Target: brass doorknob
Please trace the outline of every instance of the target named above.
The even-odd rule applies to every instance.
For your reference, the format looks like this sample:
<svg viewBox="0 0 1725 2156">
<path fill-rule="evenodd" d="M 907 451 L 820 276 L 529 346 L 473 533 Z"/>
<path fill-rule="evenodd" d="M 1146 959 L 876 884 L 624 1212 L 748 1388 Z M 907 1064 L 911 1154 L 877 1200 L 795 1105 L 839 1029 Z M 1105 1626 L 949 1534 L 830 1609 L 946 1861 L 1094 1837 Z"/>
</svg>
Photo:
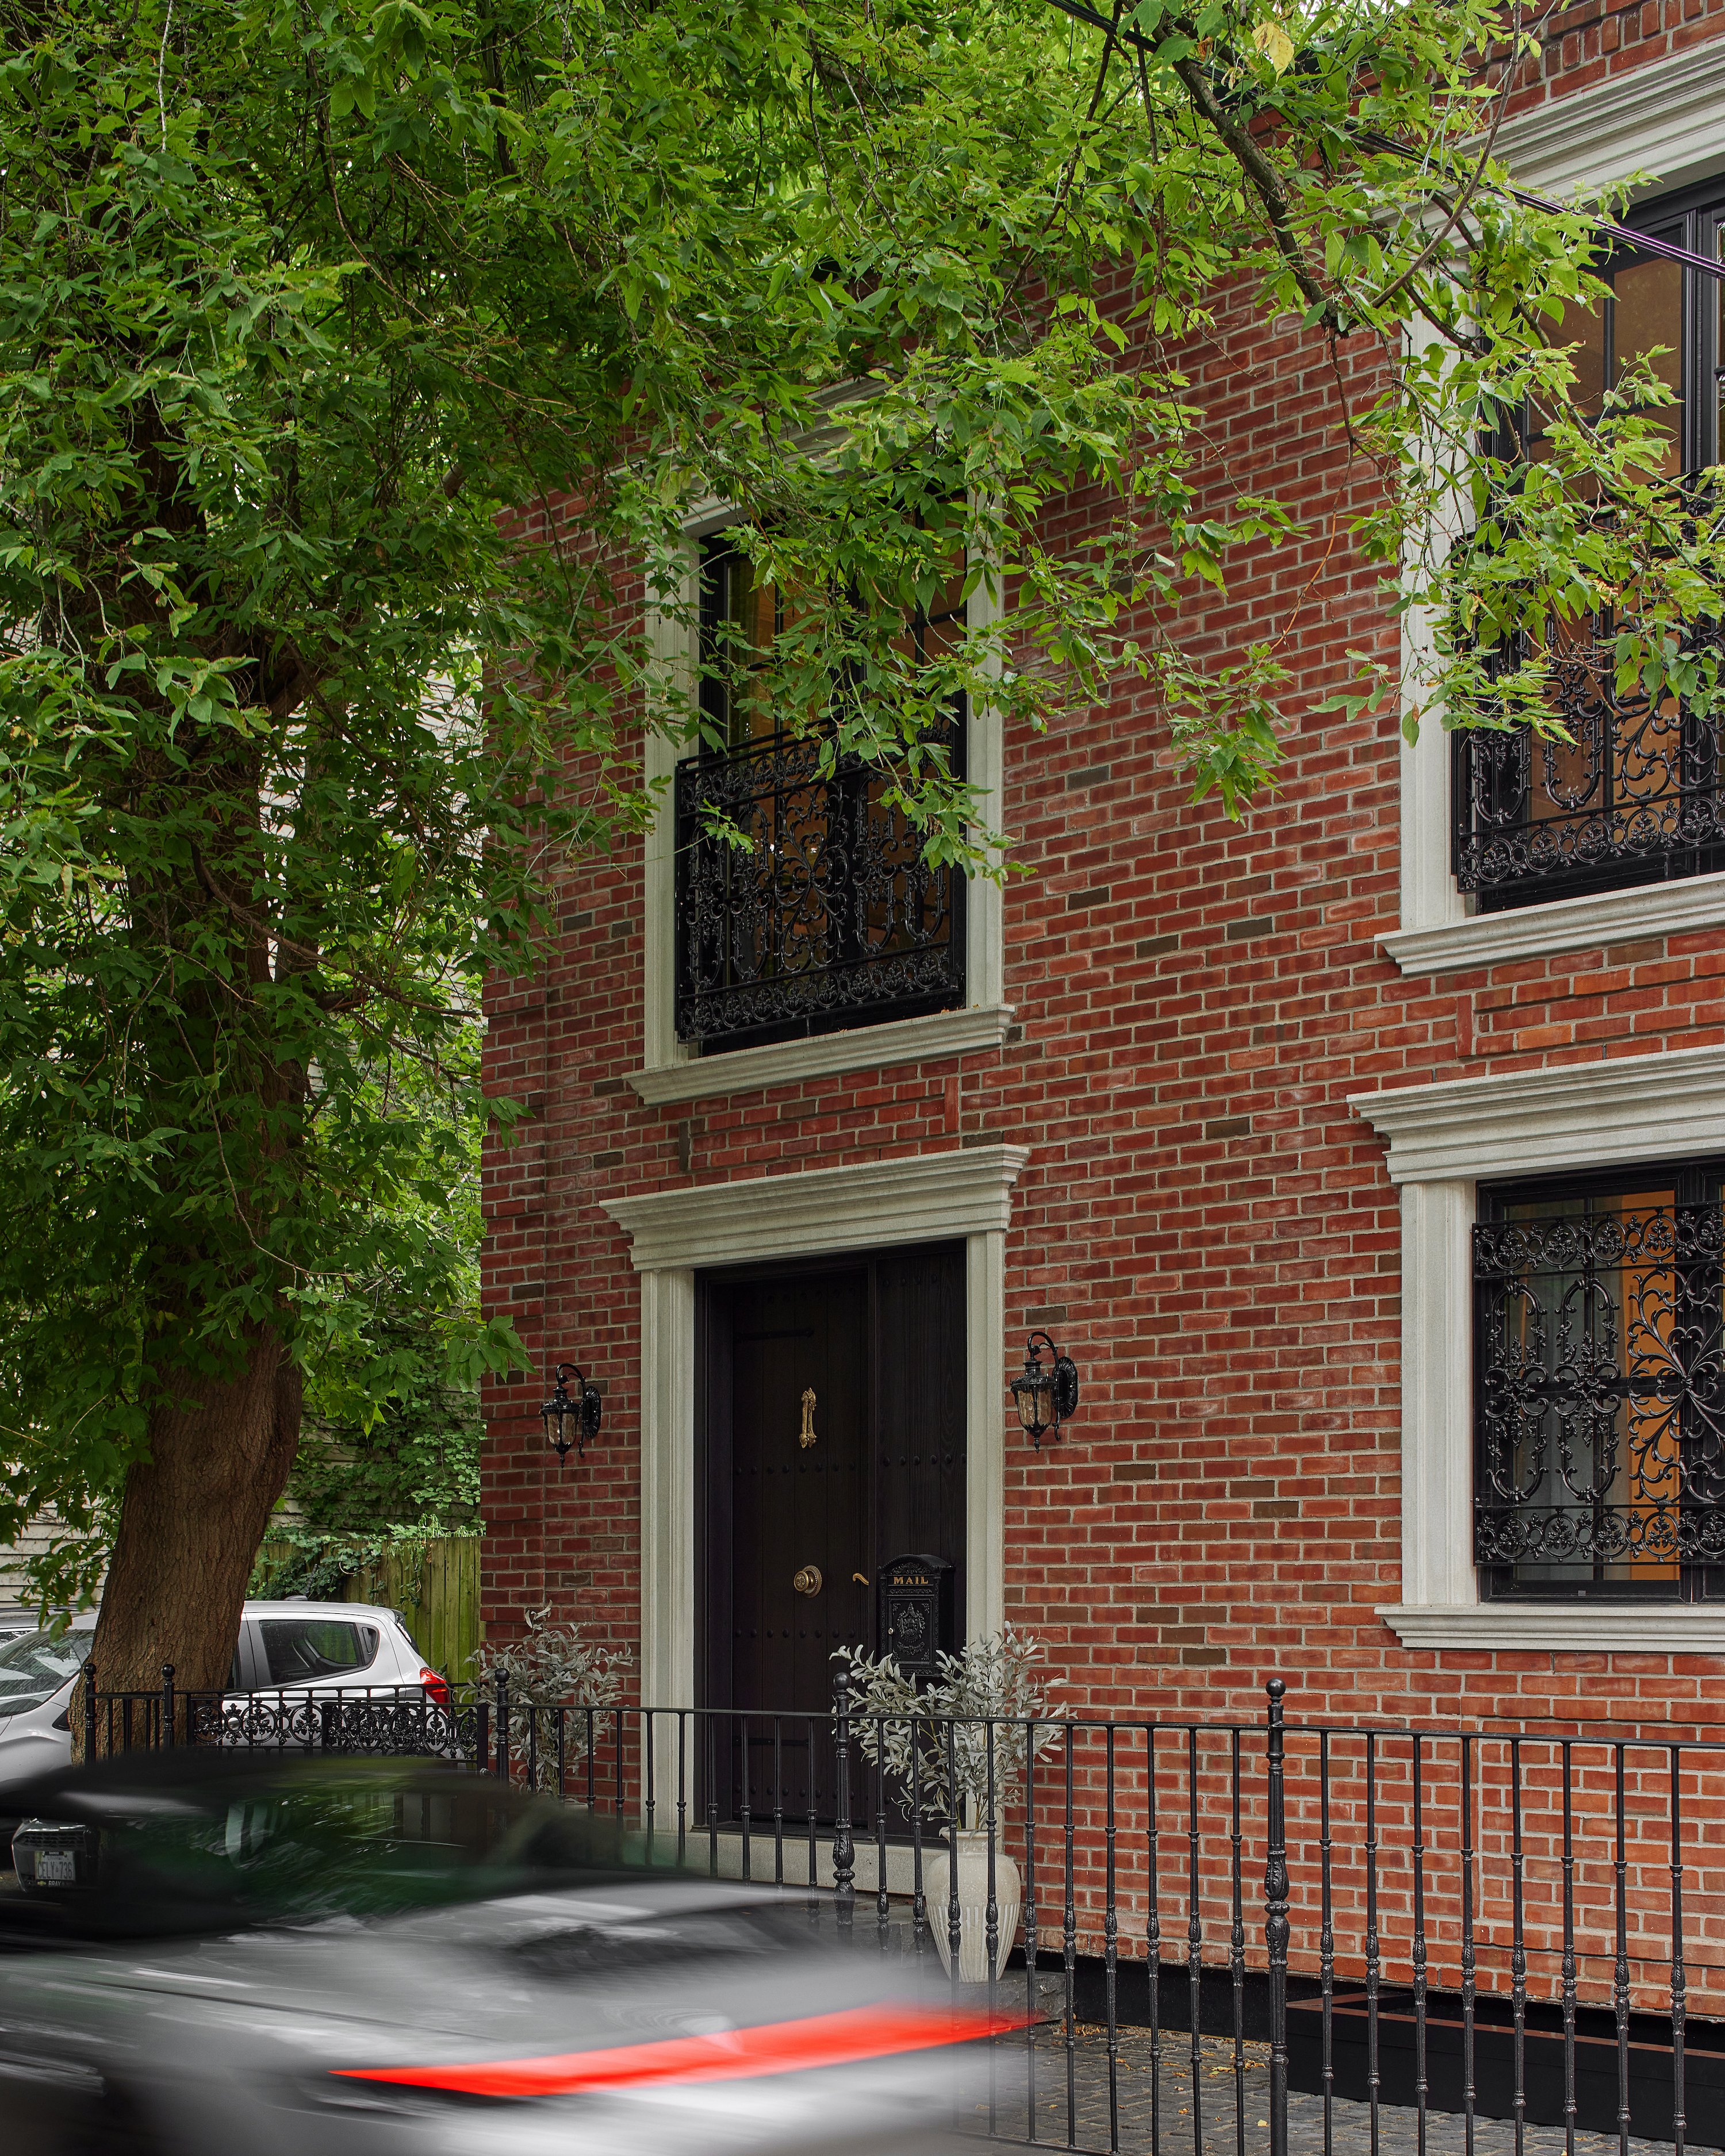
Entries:
<svg viewBox="0 0 1725 2156">
<path fill-rule="evenodd" d="M 793 1589 L 800 1594 L 809 1597 L 819 1595 L 823 1585 L 823 1575 L 818 1566 L 808 1565 L 802 1568 L 795 1573 L 793 1582 Z"/>
</svg>

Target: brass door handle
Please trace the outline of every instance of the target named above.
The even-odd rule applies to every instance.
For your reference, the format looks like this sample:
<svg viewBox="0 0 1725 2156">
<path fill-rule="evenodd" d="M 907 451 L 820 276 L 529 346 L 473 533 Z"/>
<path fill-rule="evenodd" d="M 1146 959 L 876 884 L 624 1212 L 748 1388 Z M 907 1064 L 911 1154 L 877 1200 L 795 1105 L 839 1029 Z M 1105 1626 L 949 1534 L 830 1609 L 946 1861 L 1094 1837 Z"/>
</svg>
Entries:
<svg viewBox="0 0 1725 2156">
<path fill-rule="evenodd" d="M 853 1571 L 852 1578 L 854 1582 L 865 1585 L 870 1584 L 866 1575 L 860 1571 Z"/>
<path fill-rule="evenodd" d="M 824 1584 L 822 1573 L 818 1566 L 806 1564 L 795 1573 L 792 1584 L 794 1590 L 800 1594 L 811 1598 L 819 1594 Z"/>
</svg>

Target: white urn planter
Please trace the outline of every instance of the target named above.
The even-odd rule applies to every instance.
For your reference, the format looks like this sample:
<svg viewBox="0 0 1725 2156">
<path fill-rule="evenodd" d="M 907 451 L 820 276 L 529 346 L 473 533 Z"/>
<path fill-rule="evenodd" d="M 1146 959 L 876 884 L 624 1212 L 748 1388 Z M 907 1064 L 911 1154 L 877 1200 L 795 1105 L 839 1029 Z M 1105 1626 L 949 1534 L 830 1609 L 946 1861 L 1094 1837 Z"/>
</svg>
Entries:
<svg viewBox="0 0 1725 2156">
<path fill-rule="evenodd" d="M 987 1982 L 987 1907 L 988 1897 L 988 1834 L 981 1830 L 961 1830 L 957 1836 L 957 1887 L 960 1913 L 959 1981 L 980 1984 Z M 925 1850 L 923 1872 L 927 1917 L 943 1968 L 951 1974 L 950 1921 L 952 1856 L 947 1846 Z M 994 1857 L 994 1883 L 998 1928 L 995 1975 L 1003 1974 L 1016 1937 L 1022 1906 L 1022 1880 L 1014 1858 L 997 1848 Z"/>
</svg>

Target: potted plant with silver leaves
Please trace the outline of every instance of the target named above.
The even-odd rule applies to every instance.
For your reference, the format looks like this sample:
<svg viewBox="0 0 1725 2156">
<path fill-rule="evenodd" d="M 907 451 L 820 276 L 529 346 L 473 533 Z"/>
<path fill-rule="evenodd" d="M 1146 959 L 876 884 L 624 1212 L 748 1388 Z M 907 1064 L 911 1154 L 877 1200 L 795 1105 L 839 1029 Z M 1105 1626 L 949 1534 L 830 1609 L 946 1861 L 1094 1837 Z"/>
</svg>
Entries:
<svg viewBox="0 0 1725 2156">
<path fill-rule="evenodd" d="M 583 1759 L 623 1697 L 624 1675 L 634 1660 L 628 1650 L 613 1650 L 587 1639 L 580 1624 L 555 1625 L 550 1604 L 526 1613 L 526 1638 L 500 1647 L 483 1645 L 467 1661 L 479 1697 L 506 1701 L 507 1749 L 516 1772 L 541 1789 L 557 1791 L 567 1770 Z"/>
<path fill-rule="evenodd" d="M 986 1982 L 989 1852 L 992 1841 L 996 1923 L 995 1974 L 1004 1972 L 1017 1932 L 1022 1906 L 1022 1878 L 1015 1861 L 1000 1845 L 1000 1825 L 1024 1783 L 1026 1758 L 1040 1758 L 1059 1738 L 1060 1725 L 1050 1719 L 1058 1685 L 1040 1666 L 1046 1651 L 1035 1638 L 1007 1626 L 955 1653 L 940 1652 L 932 1677 L 919 1684 L 891 1659 L 848 1648 L 839 1651 L 849 1676 L 850 1705 L 864 1757 L 897 1786 L 906 1810 L 942 1825 L 942 1840 L 925 1856 L 923 1881 L 928 1920 L 943 1967 L 952 1972 L 951 1911 L 955 1854 L 959 1917 L 958 1975 L 963 1982 Z"/>
</svg>

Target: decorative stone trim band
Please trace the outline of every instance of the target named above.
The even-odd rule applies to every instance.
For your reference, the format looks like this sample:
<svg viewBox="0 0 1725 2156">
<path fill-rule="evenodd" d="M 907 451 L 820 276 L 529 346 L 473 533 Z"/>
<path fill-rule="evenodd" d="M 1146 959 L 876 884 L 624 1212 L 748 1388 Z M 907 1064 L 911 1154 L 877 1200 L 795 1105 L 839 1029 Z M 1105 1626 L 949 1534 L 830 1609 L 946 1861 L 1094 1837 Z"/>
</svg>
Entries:
<svg viewBox="0 0 1725 2156">
<path fill-rule="evenodd" d="M 1376 1611 L 1405 1648 L 1523 1652 L 1576 1651 L 1725 1655 L 1725 1609 L 1696 1604 L 1620 1605 L 1505 1603 L 1450 1606 L 1381 1605 Z"/>
<path fill-rule="evenodd" d="M 632 1239 L 631 1258 L 638 1273 L 784 1258 L 896 1243 L 921 1242 L 1007 1231 L 1013 1187 L 1030 1155 L 1027 1147 L 996 1144 L 654 1193 L 610 1201 L 603 1208 Z"/>
<path fill-rule="evenodd" d="M 1650 172 L 1665 188 L 1686 184 L 1717 170 L 1720 148 L 1719 112 L 1725 90 L 1725 43 L 1716 38 L 1651 64 L 1632 66 L 1586 89 L 1557 96 L 1504 122 L 1492 146 L 1524 187 L 1587 197 L 1638 172 Z"/>
<path fill-rule="evenodd" d="M 1404 973 L 1426 974 L 1486 969 L 1495 965 L 1577 950 L 1602 949 L 1615 943 L 1682 934 L 1725 927 L 1725 874 L 1716 874 L 1630 890 L 1580 897 L 1473 917 L 1446 925 L 1394 932 L 1380 937 L 1381 946 Z"/>
<path fill-rule="evenodd" d="M 1387 1171 L 1398 1185 L 1624 1164 L 1725 1151 L 1725 1046 L 1636 1055 L 1497 1076 L 1486 1076 L 1351 1096 L 1348 1103 L 1389 1142 Z"/>
<path fill-rule="evenodd" d="M 811 1077 L 999 1050 L 1004 1041 L 1014 1013 L 1012 1005 L 993 1004 L 941 1012 L 757 1047 L 742 1049 L 629 1074 L 627 1081 L 649 1106 L 796 1083 Z"/>
</svg>

